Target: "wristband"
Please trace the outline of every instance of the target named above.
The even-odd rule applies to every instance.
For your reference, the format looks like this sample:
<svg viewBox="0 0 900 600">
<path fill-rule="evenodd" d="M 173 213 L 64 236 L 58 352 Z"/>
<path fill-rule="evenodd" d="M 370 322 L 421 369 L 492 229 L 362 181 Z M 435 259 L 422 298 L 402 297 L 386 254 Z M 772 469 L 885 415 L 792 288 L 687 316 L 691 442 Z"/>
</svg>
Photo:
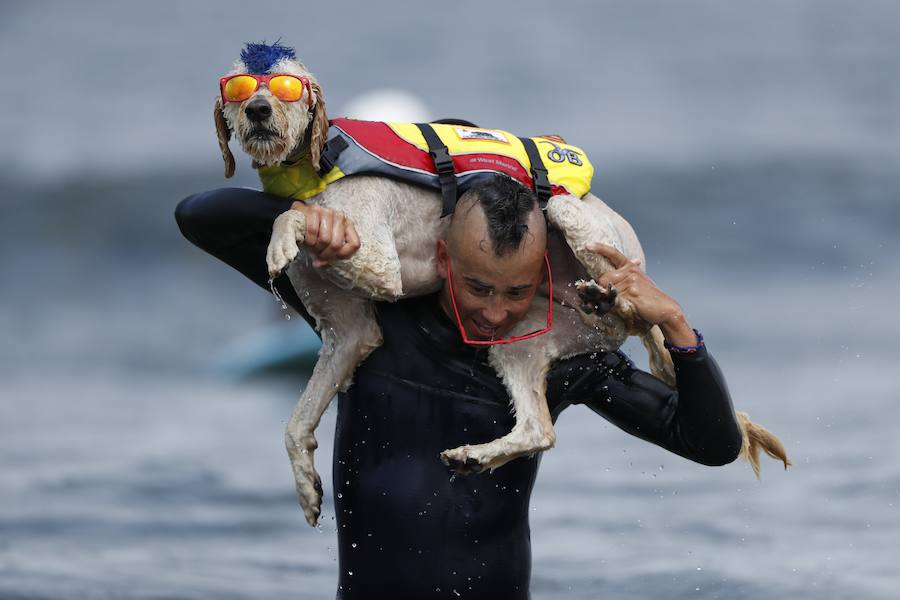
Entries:
<svg viewBox="0 0 900 600">
<path fill-rule="evenodd" d="M 705 348 L 703 335 L 696 329 L 693 329 L 697 339 L 697 345 L 691 346 L 678 346 L 670 344 L 667 340 L 664 340 L 664 347 L 671 352 L 690 354 L 697 353 L 700 349 Z"/>
</svg>

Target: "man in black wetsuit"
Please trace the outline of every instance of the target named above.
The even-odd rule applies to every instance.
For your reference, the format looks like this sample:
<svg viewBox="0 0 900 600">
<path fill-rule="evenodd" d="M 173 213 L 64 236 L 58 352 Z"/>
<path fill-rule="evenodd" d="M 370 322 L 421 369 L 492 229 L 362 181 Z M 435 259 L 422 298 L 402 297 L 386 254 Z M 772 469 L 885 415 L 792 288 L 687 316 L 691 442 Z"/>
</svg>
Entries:
<svg viewBox="0 0 900 600">
<path fill-rule="evenodd" d="M 419 599 L 427 598 L 528 599 L 531 559 L 528 505 L 540 458 L 520 458 L 491 473 L 453 477 L 437 456 L 445 449 L 494 440 L 509 432 L 514 423 L 506 389 L 487 362 L 484 348 L 465 344 L 450 306 L 447 285 L 435 295 L 376 305 L 385 342 L 358 367 L 352 388 L 339 396 L 333 468 L 340 569 L 338 599 Z M 554 418 L 569 404 L 583 404 L 627 432 L 702 464 L 723 465 L 736 459 L 742 439 L 724 380 L 698 334 L 688 326 L 679 305 L 612 247 L 595 247 L 618 267 L 599 282 L 612 285 L 633 302 L 642 318 L 663 328 L 676 367 L 677 390 L 637 368 L 620 352 L 584 355 L 558 362 L 548 375 L 547 399 Z M 470 339 L 502 338 L 525 313 L 540 281 L 545 227 L 533 193 L 503 178 L 471 191 L 459 201 L 447 241 L 438 243 L 438 263 L 451 261 L 455 295 L 462 326 Z M 351 223 L 339 213 L 246 189 L 222 189 L 185 198 L 176 209 L 177 224 L 190 241 L 244 273 L 257 284 L 268 289 L 265 254 L 274 218 L 291 207 L 308 212 L 307 250 L 318 257 L 318 264 L 353 254 L 359 243 Z M 285 300 L 310 319 L 284 276 L 275 283 Z"/>
</svg>

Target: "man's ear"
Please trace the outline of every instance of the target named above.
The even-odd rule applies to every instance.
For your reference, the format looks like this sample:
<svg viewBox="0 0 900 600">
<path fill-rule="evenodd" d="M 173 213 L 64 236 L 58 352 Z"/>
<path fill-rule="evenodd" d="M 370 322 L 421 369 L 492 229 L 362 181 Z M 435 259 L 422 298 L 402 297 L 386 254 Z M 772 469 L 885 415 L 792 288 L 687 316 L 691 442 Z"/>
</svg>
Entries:
<svg viewBox="0 0 900 600">
<path fill-rule="evenodd" d="M 449 261 L 449 256 L 446 241 L 442 239 L 438 239 L 436 245 L 436 266 L 437 274 L 440 278 L 445 279 L 447 278 L 447 269 Z"/>
<path fill-rule="evenodd" d="M 225 165 L 225 177 L 228 178 L 232 177 L 235 171 L 235 161 L 228 145 L 231 135 L 229 127 L 224 115 L 221 97 L 217 97 L 214 108 L 214 118 L 218 142 Z"/>
</svg>

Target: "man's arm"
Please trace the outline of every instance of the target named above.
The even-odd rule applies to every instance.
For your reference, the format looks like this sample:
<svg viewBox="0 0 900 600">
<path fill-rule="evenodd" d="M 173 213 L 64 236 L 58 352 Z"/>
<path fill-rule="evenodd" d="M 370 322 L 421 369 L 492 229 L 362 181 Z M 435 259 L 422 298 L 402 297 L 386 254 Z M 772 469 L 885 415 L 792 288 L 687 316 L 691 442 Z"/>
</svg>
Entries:
<svg viewBox="0 0 900 600">
<path fill-rule="evenodd" d="M 659 326 L 670 349 L 675 369 L 676 387 L 672 388 L 649 374 L 636 369 L 623 354 L 605 353 L 599 365 L 572 364 L 565 367 L 580 369 L 581 375 L 573 373 L 575 383 L 564 392 L 564 402 L 585 404 L 627 432 L 702 464 L 719 465 L 732 462 L 741 450 L 742 438 L 724 378 L 721 372 L 700 338 L 690 326 L 679 304 L 657 287 L 643 271 L 637 261 L 632 261 L 612 247 L 601 244 L 589 244 L 587 249 L 607 258 L 614 267 L 596 282 L 603 287 L 614 286 L 620 298 L 629 300 L 634 306 L 638 316 L 648 324 Z"/>
<path fill-rule="evenodd" d="M 562 394 L 563 404 L 584 404 L 624 431 L 699 463 L 713 466 L 731 463 L 740 453 L 742 439 L 725 381 L 716 363 L 704 346 L 691 353 L 672 352 L 676 375 L 676 389 L 647 373 L 635 368 L 624 354 L 611 352 L 600 355 L 582 355 L 561 363 L 553 372 L 553 381 L 548 382 L 551 388 L 563 381 L 569 381 Z"/>
<path fill-rule="evenodd" d="M 275 219 L 288 209 L 301 210 L 305 213 L 307 228 L 304 239 L 306 250 L 316 255 L 315 266 L 322 266 L 335 259 L 346 258 L 359 248 L 359 238 L 351 221 L 339 212 L 246 188 L 223 188 L 193 195 L 180 202 L 175 211 L 175 218 L 182 233 L 190 242 L 236 269 L 265 290 L 270 289 L 266 263 L 266 252 Z M 304 308 L 288 278 L 283 274 L 274 280 L 274 285 L 283 299 L 314 328 L 314 321 Z"/>
</svg>

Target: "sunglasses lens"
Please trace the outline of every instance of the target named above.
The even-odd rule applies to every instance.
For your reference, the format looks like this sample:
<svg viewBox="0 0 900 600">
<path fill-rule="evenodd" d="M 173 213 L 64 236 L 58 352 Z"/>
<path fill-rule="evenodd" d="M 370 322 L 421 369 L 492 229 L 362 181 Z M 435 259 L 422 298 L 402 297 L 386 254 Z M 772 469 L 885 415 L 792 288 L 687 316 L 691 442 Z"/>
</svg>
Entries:
<svg viewBox="0 0 900 600">
<path fill-rule="evenodd" d="M 282 75 L 273 77 L 269 83 L 269 89 L 279 100 L 292 102 L 300 100 L 303 94 L 304 86 L 301 80 L 292 76 Z"/>
<path fill-rule="evenodd" d="M 240 75 L 232 78 L 227 81 L 224 87 L 224 95 L 226 100 L 236 102 L 245 100 L 251 96 L 257 89 L 258 83 L 256 79 L 252 77 L 244 75 Z"/>
</svg>

